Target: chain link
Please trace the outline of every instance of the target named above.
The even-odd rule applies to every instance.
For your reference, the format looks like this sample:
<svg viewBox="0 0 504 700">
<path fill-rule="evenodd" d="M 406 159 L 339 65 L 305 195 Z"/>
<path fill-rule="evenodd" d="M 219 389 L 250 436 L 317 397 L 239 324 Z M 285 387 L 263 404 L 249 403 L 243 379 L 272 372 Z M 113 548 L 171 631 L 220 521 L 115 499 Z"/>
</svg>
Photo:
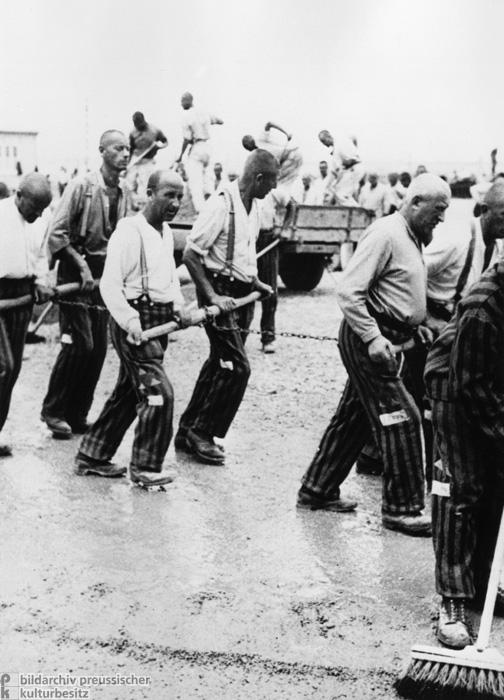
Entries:
<svg viewBox="0 0 504 700">
<path fill-rule="evenodd" d="M 329 341 L 338 343 L 338 338 L 325 335 L 318 335 L 303 333 L 298 333 L 285 331 L 283 332 L 275 332 L 275 337 L 283 337 L 322 341 Z M 196 325 L 202 326 L 210 322 L 216 330 L 223 332 L 231 332 L 238 331 L 241 333 L 263 335 L 263 331 L 250 329 L 244 330 L 237 326 L 227 327 L 218 326 L 214 321 L 214 317 L 207 314 L 207 318 L 201 323 Z M 99 305 L 84 303 L 86 302 L 71 301 L 59 299 L 58 303 L 62 305 L 99 311 L 100 312 L 109 313 L 106 307 Z"/>
</svg>

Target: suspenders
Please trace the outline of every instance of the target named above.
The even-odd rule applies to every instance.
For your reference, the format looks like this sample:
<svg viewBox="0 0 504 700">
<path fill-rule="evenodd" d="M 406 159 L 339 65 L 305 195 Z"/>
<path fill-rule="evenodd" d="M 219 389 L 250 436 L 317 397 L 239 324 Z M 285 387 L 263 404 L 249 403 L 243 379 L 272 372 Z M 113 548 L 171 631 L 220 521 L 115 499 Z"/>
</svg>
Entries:
<svg viewBox="0 0 504 700">
<path fill-rule="evenodd" d="M 219 194 L 225 197 L 229 211 L 229 215 L 228 238 L 226 256 L 226 265 L 224 269 L 229 271 L 231 281 L 233 281 L 233 264 L 235 244 L 235 213 L 233 200 L 229 192 L 222 190 Z"/>
</svg>

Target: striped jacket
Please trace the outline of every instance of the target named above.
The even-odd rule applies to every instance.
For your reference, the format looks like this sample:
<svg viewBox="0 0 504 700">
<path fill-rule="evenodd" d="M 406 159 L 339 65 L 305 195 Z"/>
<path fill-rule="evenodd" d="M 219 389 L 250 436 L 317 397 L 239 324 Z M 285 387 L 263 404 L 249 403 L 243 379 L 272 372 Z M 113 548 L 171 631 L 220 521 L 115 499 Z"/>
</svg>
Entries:
<svg viewBox="0 0 504 700">
<path fill-rule="evenodd" d="M 473 285 L 467 295 L 458 305 L 456 315 L 434 343 L 428 355 L 424 377 L 428 396 L 433 399 L 457 402 L 469 419 L 476 422 L 489 437 L 499 439 L 504 447 L 504 259 L 485 272 L 478 282 Z"/>
</svg>

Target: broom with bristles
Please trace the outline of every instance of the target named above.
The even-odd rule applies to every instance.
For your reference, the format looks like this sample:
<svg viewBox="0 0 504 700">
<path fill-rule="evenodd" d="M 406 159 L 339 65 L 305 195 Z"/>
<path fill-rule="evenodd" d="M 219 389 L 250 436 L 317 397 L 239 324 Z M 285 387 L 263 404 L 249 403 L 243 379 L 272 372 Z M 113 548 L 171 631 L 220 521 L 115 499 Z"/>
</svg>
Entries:
<svg viewBox="0 0 504 700">
<path fill-rule="evenodd" d="M 476 643 L 459 650 L 451 650 L 438 647 L 418 646 L 412 647 L 412 657 L 408 667 L 395 684 L 398 693 L 404 697 L 421 698 L 464 700 L 504 698 L 504 656 L 494 648 L 488 648 L 493 615 L 504 554 L 504 511 L 503 511 L 488 584 L 485 602 Z"/>
</svg>

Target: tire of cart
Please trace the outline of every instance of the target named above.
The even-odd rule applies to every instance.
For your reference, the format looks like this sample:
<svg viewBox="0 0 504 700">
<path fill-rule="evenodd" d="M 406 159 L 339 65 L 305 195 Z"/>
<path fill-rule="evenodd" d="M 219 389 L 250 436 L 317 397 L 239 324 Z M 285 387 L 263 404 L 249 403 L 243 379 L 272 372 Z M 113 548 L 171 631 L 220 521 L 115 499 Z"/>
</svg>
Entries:
<svg viewBox="0 0 504 700">
<path fill-rule="evenodd" d="M 294 291 L 310 291 L 316 288 L 323 275 L 325 267 L 325 255 L 306 253 L 286 253 L 280 255 L 279 268 L 279 273 L 282 280 L 286 287 Z"/>
</svg>

